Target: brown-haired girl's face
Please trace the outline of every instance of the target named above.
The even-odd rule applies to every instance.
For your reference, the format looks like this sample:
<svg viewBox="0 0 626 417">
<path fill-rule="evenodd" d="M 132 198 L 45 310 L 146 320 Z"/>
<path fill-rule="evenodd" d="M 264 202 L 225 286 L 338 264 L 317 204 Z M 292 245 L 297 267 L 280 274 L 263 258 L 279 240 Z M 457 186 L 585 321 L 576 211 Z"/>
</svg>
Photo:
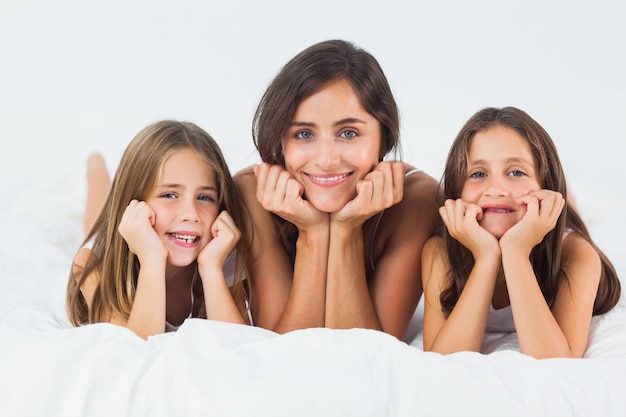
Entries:
<svg viewBox="0 0 626 417">
<path fill-rule="evenodd" d="M 163 242 L 168 251 L 168 264 L 175 266 L 187 266 L 196 260 L 200 252 L 212 238 L 211 227 L 219 213 L 218 200 L 218 187 L 214 171 L 196 151 L 191 149 L 185 149 L 174 152 L 164 163 L 158 183 L 145 202 L 153 211 L 152 226 Z"/>
<path fill-rule="evenodd" d="M 476 204 L 482 208 L 482 216 L 478 223 L 499 239 L 507 230 L 521 220 L 526 212 L 526 206 L 519 198 L 540 189 L 540 182 L 537 176 L 536 164 L 529 144 L 517 131 L 501 125 L 497 125 L 476 133 L 471 141 L 468 157 L 467 175 L 462 190 L 461 197 L 464 201 Z"/>
<path fill-rule="evenodd" d="M 356 184 L 377 165 L 381 147 L 380 123 L 370 114 L 365 111 L 351 85 L 345 80 L 341 79 L 328 84 L 300 103 L 282 142 L 285 167 L 304 187 L 304 195 L 318 211 L 335 212 L 339 210 L 356 195 Z"/>
</svg>

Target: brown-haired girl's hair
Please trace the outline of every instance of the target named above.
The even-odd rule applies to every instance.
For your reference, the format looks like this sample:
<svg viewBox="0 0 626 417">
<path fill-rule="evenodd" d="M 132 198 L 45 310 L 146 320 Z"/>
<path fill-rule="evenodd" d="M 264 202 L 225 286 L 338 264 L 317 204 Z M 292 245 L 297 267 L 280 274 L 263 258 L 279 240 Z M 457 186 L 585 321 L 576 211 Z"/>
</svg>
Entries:
<svg viewBox="0 0 626 417">
<path fill-rule="evenodd" d="M 441 205 L 445 200 L 460 198 L 463 186 L 467 177 L 468 158 L 471 142 L 476 133 L 499 125 L 513 129 L 527 141 L 536 162 L 538 176 L 541 188 L 560 192 L 567 201 L 567 189 L 565 177 L 556 147 L 548 133 L 533 119 L 525 112 L 514 107 L 486 108 L 474 114 L 460 130 L 449 151 L 440 188 L 439 201 Z M 615 268 L 607 257 L 592 240 L 585 224 L 574 208 L 568 203 L 564 208 L 555 226 L 531 252 L 530 257 L 533 269 L 544 297 L 551 308 L 555 300 L 562 268 L 561 261 L 563 237 L 566 231 L 572 231 L 580 235 L 593 246 L 600 256 L 602 267 L 601 277 L 593 309 L 593 315 L 603 314 L 613 308 L 620 299 L 621 287 Z M 440 300 L 444 314 L 449 315 L 458 300 L 475 262 L 471 252 L 450 235 L 443 224 L 442 231 L 450 262 L 450 286 L 441 293 Z"/>
<path fill-rule="evenodd" d="M 83 268 L 72 265 L 67 290 L 66 305 L 70 322 L 76 326 L 88 323 L 102 322 L 113 312 L 128 319 L 134 301 L 140 264 L 136 256 L 130 252 L 128 245 L 117 230 L 124 211 L 132 199 L 145 200 L 155 187 L 165 162 L 174 152 L 186 149 L 197 151 L 214 171 L 219 194 L 219 210 L 227 210 L 240 229 L 241 237 L 236 246 L 236 265 L 233 292 L 244 290 L 248 280 L 241 281 L 246 269 L 245 260 L 249 245 L 245 213 L 239 196 L 220 148 L 210 135 L 193 123 L 165 120 L 151 124 L 139 132 L 128 145 L 117 168 L 108 196 L 100 213 L 82 245 L 93 240 L 91 252 Z M 192 317 L 205 317 L 203 292 L 196 265 L 196 271 L 193 284 L 194 302 Z M 89 310 L 80 290 L 87 277 L 96 269 L 100 278 Z"/>
</svg>

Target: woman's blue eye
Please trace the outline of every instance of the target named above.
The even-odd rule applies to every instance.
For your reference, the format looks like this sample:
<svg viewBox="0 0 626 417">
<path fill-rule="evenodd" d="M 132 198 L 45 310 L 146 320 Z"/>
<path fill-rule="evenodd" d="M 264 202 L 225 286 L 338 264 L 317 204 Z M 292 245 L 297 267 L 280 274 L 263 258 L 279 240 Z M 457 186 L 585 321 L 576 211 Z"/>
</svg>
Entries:
<svg viewBox="0 0 626 417">
<path fill-rule="evenodd" d="M 359 134 L 353 130 L 344 130 L 341 134 L 342 137 L 349 139 L 356 137 Z"/>
<path fill-rule="evenodd" d="M 161 196 L 161 198 L 165 198 L 170 199 L 174 198 L 177 196 L 173 193 L 163 193 Z"/>
<path fill-rule="evenodd" d="M 512 170 L 509 174 L 509 175 L 517 177 L 525 176 L 526 175 L 523 171 L 519 170 Z"/>
<path fill-rule="evenodd" d="M 311 132 L 307 131 L 301 131 L 297 133 L 296 134 L 296 138 L 303 139 L 310 139 L 312 136 Z"/>
</svg>

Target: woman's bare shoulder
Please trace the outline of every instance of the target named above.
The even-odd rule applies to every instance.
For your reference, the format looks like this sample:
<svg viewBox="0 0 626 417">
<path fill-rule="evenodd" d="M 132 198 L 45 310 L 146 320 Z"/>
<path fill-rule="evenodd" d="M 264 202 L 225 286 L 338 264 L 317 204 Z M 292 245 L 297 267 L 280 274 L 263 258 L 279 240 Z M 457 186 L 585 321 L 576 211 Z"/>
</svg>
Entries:
<svg viewBox="0 0 626 417">
<path fill-rule="evenodd" d="M 424 171 L 415 169 L 413 166 L 406 164 L 406 170 L 409 175 L 405 177 L 405 198 L 412 200 L 421 200 L 432 201 L 435 205 L 439 185 L 439 181 Z M 416 170 L 415 172 L 411 173 L 409 172 L 414 170 Z"/>
<path fill-rule="evenodd" d="M 437 199 L 438 185 L 438 181 L 424 171 L 419 171 L 408 175 L 405 179 L 405 184 L 403 198 L 399 203 L 389 209 L 389 217 L 393 217 L 397 220 L 396 224 L 399 228 L 411 224 L 415 224 L 420 225 L 420 229 L 427 230 L 429 235 L 434 231 L 435 226 L 439 220 Z M 407 172 L 413 167 L 407 166 Z"/>
<path fill-rule="evenodd" d="M 256 190 L 257 184 L 256 177 L 254 173 L 254 164 L 241 170 L 233 176 L 235 183 L 239 190 L 247 211 L 250 215 L 253 232 L 253 247 L 259 247 L 259 250 L 280 241 L 277 226 L 272 213 L 266 210 L 257 199 Z"/>
<path fill-rule="evenodd" d="M 256 178 L 254 174 L 254 165 L 251 165 L 240 170 L 233 175 L 233 180 L 240 191 L 245 192 L 252 190 L 256 191 Z"/>
</svg>

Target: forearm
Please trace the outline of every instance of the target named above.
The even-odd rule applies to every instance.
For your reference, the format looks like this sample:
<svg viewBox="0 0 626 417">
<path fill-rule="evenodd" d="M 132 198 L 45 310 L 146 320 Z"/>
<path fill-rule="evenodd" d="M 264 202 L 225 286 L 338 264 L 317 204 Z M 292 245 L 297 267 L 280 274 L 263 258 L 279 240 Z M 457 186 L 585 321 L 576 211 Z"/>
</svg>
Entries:
<svg viewBox="0 0 626 417">
<path fill-rule="evenodd" d="M 363 236 L 361 227 L 350 229 L 331 224 L 330 247 L 328 259 L 328 274 L 326 292 L 326 326 L 332 328 L 365 328 L 381 330 L 381 325 L 369 293 L 364 262 Z"/>
<path fill-rule="evenodd" d="M 294 265 L 293 280 L 285 308 L 274 329 L 277 333 L 283 333 L 293 330 L 318 327 L 324 327 L 325 321 L 326 287 L 326 279 L 329 249 L 329 233 L 327 224 L 312 231 L 300 231 L 296 245 L 296 256 Z M 269 300 L 265 302 L 273 302 Z"/>
<path fill-rule="evenodd" d="M 486 327 L 490 307 L 492 300 L 499 263 L 494 260 L 482 263 L 477 262 L 472 270 L 465 286 L 454 308 L 437 333 L 432 337 L 425 335 L 425 350 L 433 351 L 444 354 L 462 351 L 480 351 Z"/>
<path fill-rule="evenodd" d="M 200 273 L 203 285 L 206 314 L 208 320 L 213 320 L 241 324 L 245 324 L 244 319 L 235 302 L 226 283 L 222 268 L 204 268 Z"/>
<path fill-rule="evenodd" d="M 165 275 L 165 266 L 156 263 L 140 269 L 136 291 L 130 315 L 125 325 L 141 337 L 146 339 L 150 336 L 165 332 L 166 310 L 166 289 L 164 277 Z"/>
<path fill-rule="evenodd" d="M 504 270 L 519 343 L 522 352 L 536 358 L 565 357 L 578 356 L 572 352 L 565 336 L 554 317 L 542 293 L 530 262 L 526 256 L 503 252 L 503 259 Z"/>
</svg>

